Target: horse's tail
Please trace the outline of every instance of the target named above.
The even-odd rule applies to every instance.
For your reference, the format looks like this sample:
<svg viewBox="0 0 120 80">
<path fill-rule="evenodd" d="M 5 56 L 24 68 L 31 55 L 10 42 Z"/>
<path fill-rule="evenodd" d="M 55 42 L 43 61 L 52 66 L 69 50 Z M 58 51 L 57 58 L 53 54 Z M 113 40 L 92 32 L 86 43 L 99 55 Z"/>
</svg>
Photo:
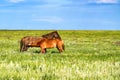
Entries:
<svg viewBox="0 0 120 80">
<path fill-rule="evenodd" d="M 20 52 L 22 52 L 23 44 L 22 39 L 20 42 Z"/>
</svg>

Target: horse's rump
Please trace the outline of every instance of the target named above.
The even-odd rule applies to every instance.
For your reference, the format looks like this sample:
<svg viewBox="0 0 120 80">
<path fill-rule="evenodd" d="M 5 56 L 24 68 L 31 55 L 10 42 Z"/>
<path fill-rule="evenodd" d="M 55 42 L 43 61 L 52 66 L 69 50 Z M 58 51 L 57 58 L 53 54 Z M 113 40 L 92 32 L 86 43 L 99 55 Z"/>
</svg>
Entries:
<svg viewBox="0 0 120 80">
<path fill-rule="evenodd" d="M 42 38 L 40 37 L 36 37 L 30 36 L 26 36 L 22 38 L 20 42 L 20 51 L 26 51 L 28 47 L 32 47 L 34 47 L 30 45 L 28 44 L 33 43 L 34 43 L 34 44 Z M 35 47 L 40 47 L 36 45 L 37 46 L 34 46 Z"/>
</svg>

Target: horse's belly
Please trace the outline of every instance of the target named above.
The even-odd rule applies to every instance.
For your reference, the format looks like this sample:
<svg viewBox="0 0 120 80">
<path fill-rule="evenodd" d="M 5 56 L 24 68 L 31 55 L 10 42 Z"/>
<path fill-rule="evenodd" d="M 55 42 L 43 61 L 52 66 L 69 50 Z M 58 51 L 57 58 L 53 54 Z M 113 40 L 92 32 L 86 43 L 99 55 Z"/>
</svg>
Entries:
<svg viewBox="0 0 120 80">
<path fill-rule="evenodd" d="M 39 45 L 35 44 L 28 44 L 29 47 L 41 47 Z"/>
<path fill-rule="evenodd" d="M 47 48 L 56 48 L 56 44 L 51 45 L 45 46 Z"/>
</svg>

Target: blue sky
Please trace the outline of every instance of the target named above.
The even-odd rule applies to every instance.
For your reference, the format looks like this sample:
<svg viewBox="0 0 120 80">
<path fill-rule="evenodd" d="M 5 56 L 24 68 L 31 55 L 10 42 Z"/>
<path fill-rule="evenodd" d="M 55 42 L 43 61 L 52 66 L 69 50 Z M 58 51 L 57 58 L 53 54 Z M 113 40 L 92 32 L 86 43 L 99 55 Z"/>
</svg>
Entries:
<svg viewBox="0 0 120 80">
<path fill-rule="evenodd" d="M 51 29 L 58 30 L 98 30 L 120 30 L 120 0 L 0 0 L 0 29 L 30 29 L 41 30 L 47 29 L 47 30 Z"/>
</svg>

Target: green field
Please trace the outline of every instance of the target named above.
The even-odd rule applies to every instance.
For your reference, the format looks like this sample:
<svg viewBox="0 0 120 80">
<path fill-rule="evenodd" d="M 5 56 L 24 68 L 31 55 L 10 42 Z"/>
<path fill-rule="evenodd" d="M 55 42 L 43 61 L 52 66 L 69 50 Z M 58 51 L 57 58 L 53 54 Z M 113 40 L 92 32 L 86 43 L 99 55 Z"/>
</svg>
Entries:
<svg viewBox="0 0 120 80">
<path fill-rule="evenodd" d="M 65 46 L 65 50 L 62 54 L 58 53 L 58 50 L 54 48 L 55 49 L 48 49 L 46 54 L 40 54 L 40 48 L 29 48 L 28 51 L 24 52 L 19 52 L 19 42 L 22 37 L 27 36 L 40 36 L 47 33 L 52 32 L 49 30 L 25 30 L 21 31 L 15 30 L 1 30 L 0 33 L 0 80 L 120 80 L 120 31 L 91 31 L 87 30 L 83 31 L 84 30 L 79 30 L 73 31 L 75 30 L 68 31 L 64 31 L 60 30 L 58 31 L 64 42 Z"/>
</svg>

